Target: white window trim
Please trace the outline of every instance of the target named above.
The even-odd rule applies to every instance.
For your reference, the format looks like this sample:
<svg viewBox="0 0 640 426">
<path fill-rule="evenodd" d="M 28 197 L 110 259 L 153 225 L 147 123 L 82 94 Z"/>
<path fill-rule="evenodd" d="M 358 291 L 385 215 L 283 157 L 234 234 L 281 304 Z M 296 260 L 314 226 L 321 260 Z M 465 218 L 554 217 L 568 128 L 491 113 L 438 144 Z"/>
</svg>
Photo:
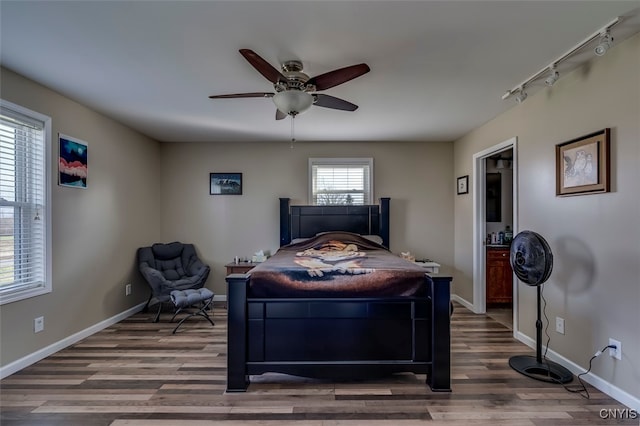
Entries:
<svg viewBox="0 0 640 426">
<path fill-rule="evenodd" d="M 373 158 L 369 157 L 348 158 L 344 157 L 336 158 L 327 158 L 324 157 L 320 158 L 309 158 L 308 165 L 308 200 L 309 205 L 314 205 L 313 194 L 313 170 L 312 172 L 313 165 L 324 164 L 328 165 L 341 164 L 365 164 L 369 166 L 369 189 L 370 187 L 369 200 L 371 205 L 375 199 L 374 194 L 374 179 Z"/>
<path fill-rule="evenodd" d="M 10 102 L 0 99 L 0 106 L 4 107 L 24 115 L 38 120 L 44 123 L 45 163 L 45 208 L 43 213 L 45 222 L 45 278 L 42 286 L 35 287 L 19 288 L 9 292 L 0 292 L 0 305 L 18 301 L 52 292 L 52 225 L 51 202 L 51 147 L 52 143 L 51 136 L 51 118 L 47 116 Z"/>
</svg>

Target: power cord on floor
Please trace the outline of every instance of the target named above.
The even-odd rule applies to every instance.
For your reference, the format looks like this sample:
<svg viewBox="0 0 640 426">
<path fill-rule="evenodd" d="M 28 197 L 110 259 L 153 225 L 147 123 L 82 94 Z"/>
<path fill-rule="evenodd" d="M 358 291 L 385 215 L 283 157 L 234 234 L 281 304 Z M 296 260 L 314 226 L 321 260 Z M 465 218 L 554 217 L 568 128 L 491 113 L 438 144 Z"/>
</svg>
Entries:
<svg viewBox="0 0 640 426">
<path fill-rule="evenodd" d="M 593 360 L 602 354 L 607 348 L 616 349 L 616 345 L 607 345 L 601 350 L 596 352 L 589 360 L 589 366 L 587 370 L 577 375 L 579 385 L 572 386 L 568 386 L 560 381 L 556 380 L 551 374 L 550 369 L 548 366 L 546 358 L 547 352 L 549 348 L 550 338 L 548 331 L 550 321 L 546 313 L 547 302 L 543 294 L 544 286 L 541 290 L 541 297 L 543 301 L 543 314 L 546 321 L 545 332 L 547 339 L 544 353 L 541 361 L 547 365 L 547 374 L 550 379 L 555 382 L 562 385 L 568 392 L 577 393 L 585 399 L 590 399 L 590 395 L 587 388 L 582 380 L 581 376 L 588 374 L 591 370 Z"/>
<path fill-rule="evenodd" d="M 569 392 L 576 393 L 587 399 L 591 399 L 590 398 L 589 392 L 581 378 L 581 376 L 588 374 L 591 370 L 593 360 L 602 354 L 608 348 L 614 349 L 617 347 L 614 345 L 606 345 L 603 349 L 598 351 L 590 358 L 589 362 L 589 366 L 587 370 L 577 375 L 577 378 L 580 384 L 575 386 L 568 386 L 563 384 L 564 388 Z"/>
</svg>

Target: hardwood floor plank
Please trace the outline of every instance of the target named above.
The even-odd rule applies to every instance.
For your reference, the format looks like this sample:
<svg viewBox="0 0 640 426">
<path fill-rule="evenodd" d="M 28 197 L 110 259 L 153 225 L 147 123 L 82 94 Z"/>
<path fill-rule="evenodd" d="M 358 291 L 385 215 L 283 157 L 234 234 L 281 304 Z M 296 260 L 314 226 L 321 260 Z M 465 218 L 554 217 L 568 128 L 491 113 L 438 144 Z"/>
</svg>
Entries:
<svg viewBox="0 0 640 426">
<path fill-rule="evenodd" d="M 588 400 L 559 386 L 526 378 L 509 367 L 508 360 L 511 355 L 531 353 L 530 349 L 514 339 L 510 330 L 486 315 L 475 315 L 457 303 L 452 322 L 452 393 L 434 393 L 425 384 L 425 375 L 401 374 L 368 380 L 335 382 L 270 373 L 253 377 L 247 393 L 226 393 L 226 310 L 218 308 L 214 310 L 213 327 L 204 319 L 192 318 L 173 336 L 174 323 L 163 313 L 160 323 L 153 323 L 153 313 L 139 313 L 40 361 L 0 381 L 0 424 L 7 426 L 208 426 L 240 425 L 268 426 L 275 425 L 346 426 L 357 425 L 379 426 L 448 425 L 504 425 L 515 426 L 637 424 L 637 420 L 600 419 L 600 409 L 620 409 L 624 407 L 601 392 L 587 385 L 591 396 Z"/>
</svg>

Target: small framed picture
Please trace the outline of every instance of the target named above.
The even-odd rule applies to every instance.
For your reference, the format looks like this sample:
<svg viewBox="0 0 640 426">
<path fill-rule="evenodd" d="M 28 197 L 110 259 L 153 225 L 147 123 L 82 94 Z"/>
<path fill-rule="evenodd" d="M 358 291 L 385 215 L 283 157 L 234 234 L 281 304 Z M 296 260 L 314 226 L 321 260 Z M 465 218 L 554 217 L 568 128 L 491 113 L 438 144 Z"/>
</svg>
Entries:
<svg viewBox="0 0 640 426">
<path fill-rule="evenodd" d="M 210 173 L 210 195 L 242 195 L 242 173 Z"/>
<path fill-rule="evenodd" d="M 610 192 L 610 154 L 610 129 L 606 128 L 600 131 L 566 142 L 556 145 L 556 196 L 562 196 L 581 195 L 606 192 Z"/>
<path fill-rule="evenodd" d="M 59 149 L 58 172 L 58 183 L 60 186 L 87 189 L 88 167 L 88 144 L 82 140 L 59 133 Z"/>
<path fill-rule="evenodd" d="M 467 194 L 468 192 L 468 181 L 469 177 L 470 176 L 466 175 L 457 178 L 457 193 L 458 195 L 463 194 Z"/>
</svg>

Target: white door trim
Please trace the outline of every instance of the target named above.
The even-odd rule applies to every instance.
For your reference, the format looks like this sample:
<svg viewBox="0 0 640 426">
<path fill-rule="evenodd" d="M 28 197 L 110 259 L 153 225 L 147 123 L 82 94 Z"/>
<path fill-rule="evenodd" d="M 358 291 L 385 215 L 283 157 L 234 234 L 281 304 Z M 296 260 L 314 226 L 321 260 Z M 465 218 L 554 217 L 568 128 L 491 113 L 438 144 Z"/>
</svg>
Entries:
<svg viewBox="0 0 640 426">
<path fill-rule="evenodd" d="M 518 229 L 518 182 L 517 136 L 490 147 L 473 155 L 473 278 L 473 313 L 486 313 L 486 296 L 485 267 L 486 263 L 484 242 L 486 237 L 486 226 L 485 193 L 486 173 L 485 160 L 492 155 L 510 148 L 513 149 L 512 169 L 513 173 L 513 231 L 515 236 Z M 517 290 L 517 280 L 513 279 L 513 326 L 514 336 L 518 329 L 517 318 L 518 295 Z"/>
</svg>

